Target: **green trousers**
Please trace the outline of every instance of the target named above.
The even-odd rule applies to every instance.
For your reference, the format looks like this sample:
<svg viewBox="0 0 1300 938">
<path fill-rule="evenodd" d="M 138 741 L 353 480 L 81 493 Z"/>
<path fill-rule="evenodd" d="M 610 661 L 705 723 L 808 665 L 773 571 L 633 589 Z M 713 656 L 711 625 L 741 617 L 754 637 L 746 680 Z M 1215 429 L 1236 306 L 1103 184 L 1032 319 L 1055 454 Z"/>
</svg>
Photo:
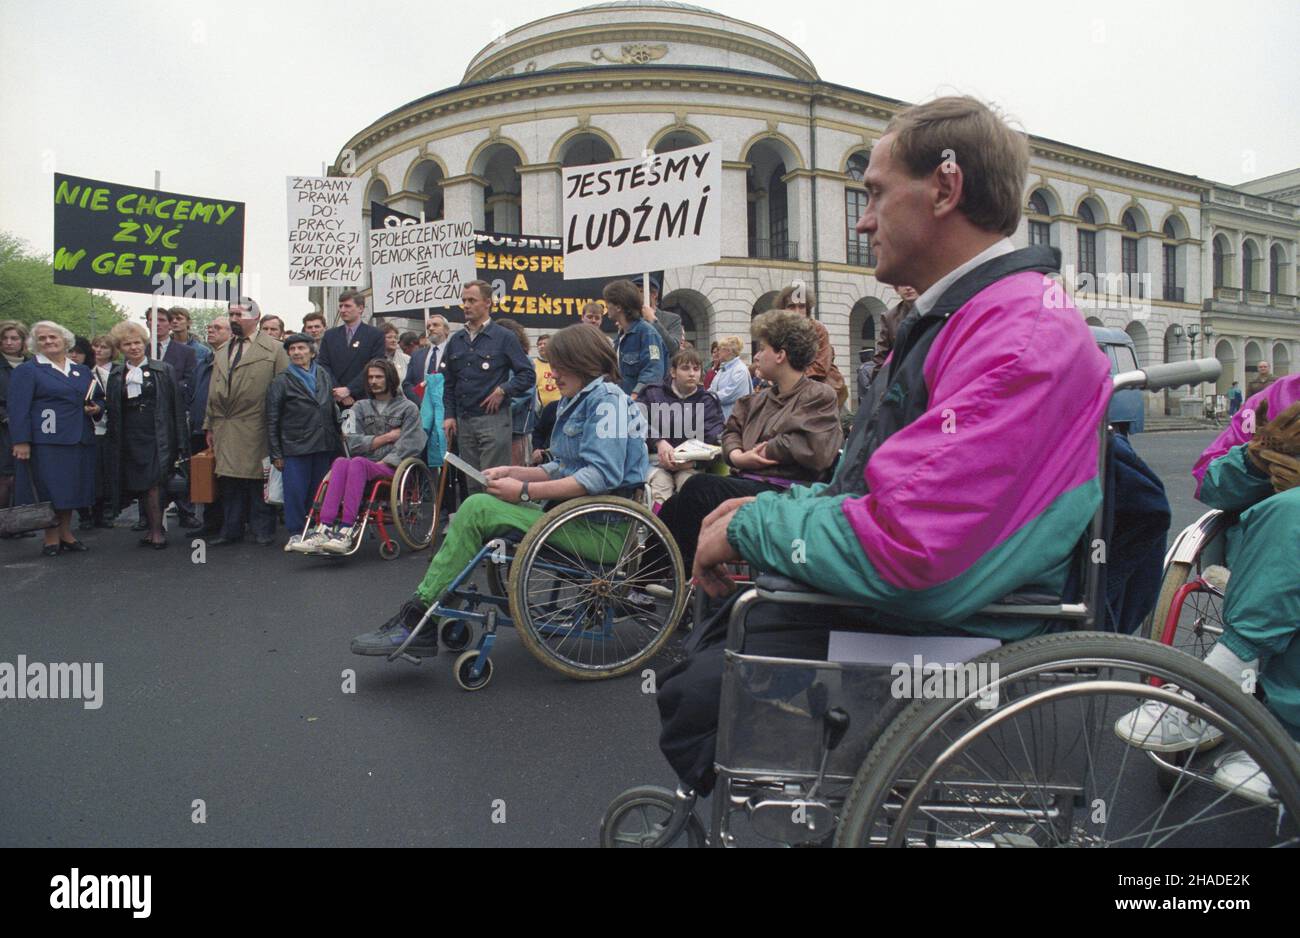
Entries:
<svg viewBox="0 0 1300 938">
<path fill-rule="evenodd" d="M 423 604 L 432 605 L 472 560 L 486 542 L 510 531 L 526 532 L 542 518 L 541 507 L 529 504 L 510 504 L 484 492 L 468 497 L 455 514 L 439 549 L 432 559 L 416 592 Z M 586 559 L 613 565 L 622 551 L 627 531 L 627 523 L 602 525 L 585 520 L 575 520 L 562 525 L 548 541 L 557 547 Z"/>
<path fill-rule="evenodd" d="M 1225 630 L 1221 640 L 1234 654 L 1246 660 L 1261 658 L 1259 681 L 1268 697 L 1268 706 L 1295 739 L 1300 740 L 1300 606 L 1300 487 L 1270 497 L 1246 510 L 1228 534 L 1227 555 L 1231 576 L 1225 598 Z"/>
</svg>

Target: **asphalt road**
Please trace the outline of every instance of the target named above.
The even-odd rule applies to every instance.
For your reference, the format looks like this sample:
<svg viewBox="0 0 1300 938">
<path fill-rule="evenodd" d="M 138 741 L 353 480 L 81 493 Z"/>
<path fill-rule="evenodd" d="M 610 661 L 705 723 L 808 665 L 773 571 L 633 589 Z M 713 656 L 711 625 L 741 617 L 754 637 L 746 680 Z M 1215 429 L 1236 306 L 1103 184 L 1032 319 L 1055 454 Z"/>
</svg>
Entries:
<svg viewBox="0 0 1300 938">
<path fill-rule="evenodd" d="M 90 553 L 42 559 L 36 540 L 0 541 L 4 596 L 0 661 L 103 662 L 103 707 L 87 711 L 79 701 L 0 700 L 0 846 L 192 846 L 577 846 L 594 844 L 603 809 L 626 786 L 673 781 L 656 747 L 658 723 L 653 697 L 643 693 L 639 677 L 592 683 L 570 681 L 538 664 L 508 629 L 497 644 L 495 678 L 485 690 L 470 694 L 455 687 L 448 653 L 414 666 L 356 657 L 348 652 L 349 637 L 380 624 L 412 590 L 428 559 L 421 553 L 383 562 L 372 545 L 344 562 L 306 558 L 252 545 L 214 549 L 197 565 L 174 532 L 172 549 L 160 553 L 136 547 L 137 535 L 123 528 L 86 534 Z M 1171 433 L 1141 437 L 1137 447 L 1168 483 L 1177 529 L 1197 517 L 1187 470 L 1213 433 Z M 355 671 L 355 693 L 342 692 L 347 670 Z M 193 822 L 201 800 L 206 823 Z"/>
</svg>

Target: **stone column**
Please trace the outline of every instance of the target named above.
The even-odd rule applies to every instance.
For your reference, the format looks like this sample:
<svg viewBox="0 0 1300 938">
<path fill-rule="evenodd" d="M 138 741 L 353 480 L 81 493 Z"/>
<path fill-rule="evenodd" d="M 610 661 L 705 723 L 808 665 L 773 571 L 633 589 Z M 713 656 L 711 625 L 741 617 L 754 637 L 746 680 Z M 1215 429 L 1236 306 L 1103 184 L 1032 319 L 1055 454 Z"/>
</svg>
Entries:
<svg viewBox="0 0 1300 938">
<path fill-rule="evenodd" d="M 751 163 L 724 161 L 722 173 L 723 202 L 722 215 L 727 221 L 722 228 L 722 257 L 746 257 L 748 252 L 746 219 L 747 215 L 747 173 Z"/>
<path fill-rule="evenodd" d="M 483 177 L 471 174 L 446 178 L 443 182 L 444 202 L 444 215 L 448 218 L 470 218 L 473 222 L 476 230 L 483 230 L 484 222 L 484 195 L 489 182 Z"/>
<path fill-rule="evenodd" d="M 559 183 L 560 179 L 560 163 L 539 163 L 519 166 L 517 170 L 521 180 L 522 194 L 521 221 L 523 234 L 558 236 L 562 234 L 561 196 Z"/>
</svg>

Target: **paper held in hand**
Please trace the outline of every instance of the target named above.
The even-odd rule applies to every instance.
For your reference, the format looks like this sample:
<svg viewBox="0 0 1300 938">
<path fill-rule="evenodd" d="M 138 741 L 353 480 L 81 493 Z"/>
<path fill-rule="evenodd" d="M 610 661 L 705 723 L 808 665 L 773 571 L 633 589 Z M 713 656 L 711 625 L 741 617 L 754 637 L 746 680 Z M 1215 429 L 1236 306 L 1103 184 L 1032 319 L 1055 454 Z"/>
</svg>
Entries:
<svg viewBox="0 0 1300 938">
<path fill-rule="evenodd" d="M 673 461 L 680 463 L 695 461 L 712 461 L 721 455 L 722 450 L 720 446 L 708 444 L 697 440 L 686 440 L 673 450 Z"/>
<path fill-rule="evenodd" d="M 444 454 L 444 460 L 481 485 L 486 487 L 488 483 L 487 478 L 477 469 L 455 454 L 449 452 Z"/>
</svg>

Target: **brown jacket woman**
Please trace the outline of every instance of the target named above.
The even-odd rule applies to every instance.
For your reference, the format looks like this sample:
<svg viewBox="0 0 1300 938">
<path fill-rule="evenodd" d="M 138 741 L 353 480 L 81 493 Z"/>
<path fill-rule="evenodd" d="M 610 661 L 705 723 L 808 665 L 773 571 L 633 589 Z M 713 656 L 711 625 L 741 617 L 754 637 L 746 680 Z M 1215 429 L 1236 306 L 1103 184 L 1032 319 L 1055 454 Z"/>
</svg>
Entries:
<svg viewBox="0 0 1300 938">
<path fill-rule="evenodd" d="M 832 466 L 843 443 L 843 436 L 838 416 L 839 407 L 835 393 L 828 384 L 813 380 L 806 373 L 787 394 L 781 395 L 774 386 L 738 400 L 725 427 L 722 438 L 723 455 L 729 462 L 732 452 L 749 450 L 765 441 L 767 457 L 778 461 L 780 465 L 760 471 L 762 476 L 800 482 L 821 481 Z"/>
</svg>

